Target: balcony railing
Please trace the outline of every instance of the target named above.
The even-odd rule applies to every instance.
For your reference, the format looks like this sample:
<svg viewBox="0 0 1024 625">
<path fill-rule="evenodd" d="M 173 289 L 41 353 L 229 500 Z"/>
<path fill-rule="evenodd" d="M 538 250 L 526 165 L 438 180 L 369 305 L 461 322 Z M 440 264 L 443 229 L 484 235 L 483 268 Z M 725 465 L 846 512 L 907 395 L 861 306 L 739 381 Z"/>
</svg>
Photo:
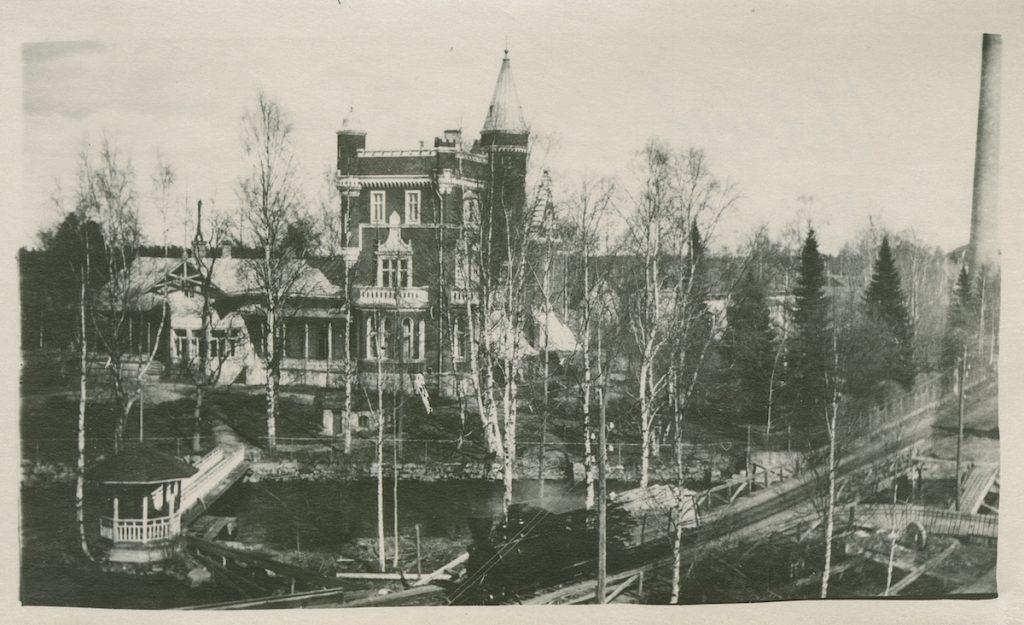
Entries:
<svg viewBox="0 0 1024 625">
<path fill-rule="evenodd" d="M 468 301 L 473 304 L 478 303 L 478 298 L 475 293 L 473 293 L 465 289 L 453 289 L 449 291 L 449 302 L 453 305 L 465 305 Z"/>
<path fill-rule="evenodd" d="M 147 543 L 153 541 L 170 539 L 180 535 L 180 515 L 175 514 L 171 516 L 144 520 L 140 519 L 132 519 L 104 517 L 100 517 L 100 536 L 115 543 Z"/>
<path fill-rule="evenodd" d="M 429 304 L 429 293 L 425 287 L 394 287 L 372 286 L 355 286 L 354 304 L 358 306 L 369 306 L 411 308 L 426 308 Z"/>
</svg>

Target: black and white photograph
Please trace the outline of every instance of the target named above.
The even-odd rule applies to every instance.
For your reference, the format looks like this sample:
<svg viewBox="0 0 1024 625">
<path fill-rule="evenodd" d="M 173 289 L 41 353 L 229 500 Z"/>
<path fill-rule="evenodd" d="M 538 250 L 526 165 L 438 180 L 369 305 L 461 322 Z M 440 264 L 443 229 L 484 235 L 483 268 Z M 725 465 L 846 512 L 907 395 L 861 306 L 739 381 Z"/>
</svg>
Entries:
<svg viewBox="0 0 1024 625">
<path fill-rule="evenodd" d="M 403 623 L 464 613 L 517 618 L 521 606 L 560 606 L 551 618 L 637 614 L 709 622 L 738 603 L 764 616 L 797 605 L 826 623 L 879 609 L 877 622 L 938 622 L 925 613 L 972 623 L 1007 623 L 1014 555 L 999 543 L 1024 511 L 1000 485 L 1014 482 L 1014 410 L 1000 391 L 1000 371 L 1019 381 L 1005 357 L 1019 346 L 1020 270 L 1024 6 L 1014 3 L 735 2 L 320 2 L 208 5 L 13 3 L 3 83 L 12 198 L 6 206 L 8 435 L 5 509 L 11 600 L 24 620 L 45 606 L 69 623 L 117 610 L 266 610 L 396 608 Z"/>
</svg>

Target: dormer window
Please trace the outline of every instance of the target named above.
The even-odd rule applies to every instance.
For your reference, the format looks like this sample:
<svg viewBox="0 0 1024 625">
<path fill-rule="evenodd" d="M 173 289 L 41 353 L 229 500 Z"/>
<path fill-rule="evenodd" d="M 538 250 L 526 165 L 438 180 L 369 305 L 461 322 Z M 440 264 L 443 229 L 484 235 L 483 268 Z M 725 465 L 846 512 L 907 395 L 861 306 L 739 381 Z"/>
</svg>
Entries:
<svg viewBox="0 0 1024 625">
<path fill-rule="evenodd" d="M 406 223 L 411 224 L 420 224 L 420 208 L 421 192 L 418 190 L 405 191 L 405 213 Z"/>
<path fill-rule="evenodd" d="M 388 287 L 406 287 L 411 286 L 411 270 L 409 258 L 380 258 L 378 261 L 379 286 Z"/>
<path fill-rule="evenodd" d="M 385 223 L 386 197 L 385 191 L 380 190 L 378 191 L 371 191 L 370 207 L 371 209 L 371 224 L 381 224 Z"/>
</svg>

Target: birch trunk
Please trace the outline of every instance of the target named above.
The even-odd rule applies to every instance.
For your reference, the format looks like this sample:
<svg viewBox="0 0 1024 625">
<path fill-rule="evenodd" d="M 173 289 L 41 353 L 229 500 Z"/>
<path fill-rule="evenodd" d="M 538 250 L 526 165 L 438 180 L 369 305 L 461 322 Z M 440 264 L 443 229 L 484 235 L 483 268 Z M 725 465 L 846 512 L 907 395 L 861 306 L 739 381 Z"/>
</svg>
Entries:
<svg viewBox="0 0 1024 625">
<path fill-rule="evenodd" d="M 503 481 L 504 485 L 503 502 L 503 512 L 506 522 L 508 518 L 508 514 L 512 501 L 513 476 L 514 472 L 513 467 L 515 452 L 514 445 L 515 445 L 513 432 L 515 427 L 512 405 L 511 390 L 514 373 L 511 369 L 512 365 L 511 360 L 505 359 L 505 380 L 503 396 L 504 424 L 504 442 Z"/>
<path fill-rule="evenodd" d="M 349 454 L 351 451 L 352 435 L 351 437 L 352 417 L 352 401 L 353 379 L 355 372 L 355 368 L 352 362 L 350 340 L 351 342 L 351 304 L 346 302 L 346 315 L 344 335 L 345 347 L 345 398 L 343 422 L 344 450 L 344 454 Z"/>
<path fill-rule="evenodd" d="M 277 359 L 276 351 L 277 347 L 275 339 L 277 322 L 275 310 L 271 309 L 267 313 L 267 328 L 265 361 L 267 365 L 266 392 L 266 418 L 267 440 L 268 449 L 272 450 L 276 449 L 276 423 L 279 375 L 279 369 L 276 363 Z"/>
<path fill-rule="evenodd" d="M 491 409 L 492 404 L 493 376 L 489 369 L 483 378 L 488 381 L 485 388 L 481 388 L 481 377 L 479 347 L 477 341 L 477 336 L 471 304 L 467 296 L 466 311 L 467 327 L 470 355 L 471 375 L 488 452 L 501 460 L 504 454 L 500 433 L 498 429 L 497 420 Z M 479 335 L 483 336 L 482 328 Z"/>
<path fill-rule="evenodd" d="M 828 495 L 826 511 L 825 536 L 825 559 L 823 567 L 821 590 L 821 599 L 827 598 L 832 556 L 832 540 L 834 529 L 834 520 L 836 493 L 836 428 L 838 407 L 837 398 L 834 393 L 832 405 L 832 415 L 829 430 L 828 484 Z"/>
<path fill-rule="evenodd" d="M 196 390 L 196 403 L 194 409 L 194 418 L 193 422 L 194 426 L 192 445 L 192 451 L 198 454 L 201 450 L 201 435 L 202 413 L 203 404 L 205 392 L 204 388 L 201 384 Z"/>
<path fill-rule="evenodd" d="M 586 498 L 585 503 L 587 509 L 592 509 L 595 501 L 594 468 L 594 457 L 592 441 L 593 435 L 592 431 L 590 410 L 591 388 L 591 375 L 589 329 L 589 307 L 585 305 L 584 312 L 583 345 L 584 362 L 583 391 L 584 450 L 584 467 L 586 479 Z"/>
<path fill-rule="evenodd" d="M 86 308 L 86 284 L 87 276 L 83 274 L 80 289 L 80 300 L 79 304 L 80 322 L 80 371 L 79 406 L 77 428 L 77 455 L 75 500 L 76 518 L 81 549 L 86 558 L 92 559 L 86 536 L 84 512 L 85 447 L 85 425 L 87 394 L 87 367 Z"/>
<path fill-rule="evenodd" d="M 647 488 L 649 479 L 649 464 L 651 437 L 650 399 L 648 393 L 649 362 L 646 357 L 641 365 L 639 377 L 640 381 L 639 385 L 641 414 L 641 465 L 640 488 Z"/>
<path fill-rule="evenodd" d="M 606 577 L 607 573 L 607 490 L 606 477 L 607 455 L 606 412 L 606 400 L 604 391 L 606 384 L 601 360 L 602 353 L 601 329 L 599 324 L 597 331 L 598 335 L 597 360 L 599 385 L 598 389 L 599 397 L 599 417 L 598 440 L 599 448 L 597 466 L 598 480 L 598 572 L 596 594 L 596 603 L 605 604 Z"/>
<path fill-rule="evenodd" d="M 383 391 L 382 348 L 380 340 L 377 342 L 377 367 L 376 371 L 378 410 L 378 422 L 376 446 L 377 482 L 377 511 L 378 561 L 380 572 L 386 572 L 386 550 L 384 517 L 383 456 L 384 429 Z M 377 327 L 381 327 L 378 322 Z"/>
</svg>

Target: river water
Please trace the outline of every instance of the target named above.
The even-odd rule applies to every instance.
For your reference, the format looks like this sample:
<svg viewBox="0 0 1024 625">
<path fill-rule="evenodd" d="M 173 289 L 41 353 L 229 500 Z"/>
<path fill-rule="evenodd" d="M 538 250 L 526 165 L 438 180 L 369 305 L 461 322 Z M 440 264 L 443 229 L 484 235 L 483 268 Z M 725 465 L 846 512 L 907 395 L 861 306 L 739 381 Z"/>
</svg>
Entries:
<svg viewBox="0 0 1024 625">
<path fill-rule="evenodd" d="M 21 599 L 27 605 L 45 605 L 156 609 L 215 602 L 237 598 L 227 590 L 208 586 L 194 589 L 169 576 L 138 577 L 89 572 L 73 565 L 77 549 L 73 487 L 61 485 L 22 488 L 22 576 Z M 275 550 L 304 550 L 334 553 L 350 552 L 355 542 L 376 537 L 376 482 L 369 481 L 309 482 L 304 481 L 239 483 L 210 508 L 209 514 L 238 517 L 238 530 L 232 540 Z M 499 514 L 501 509 L 502 486 L 499 482 L 465 481 L 439 482 L 399 481 L 399 535 L 411 538 L 418 524 L 423 540 L 442 539 L 461 546 L 470 543 L 468 519 Z M 543 506 L 557 512 L 583 505 L 584 485 L 547 481 Z M 513 500 L 537 502 L 538 482 L 524 479 L 516 482 Z M 98 537 L 96 517 L 103 512 L 100 503 L 87 492 L 89 532 L 94 542 Z M 385 525 L 388 536 L 392 533 L 393 483 L 388 480 L 385 484 Z"/>
</svg>

